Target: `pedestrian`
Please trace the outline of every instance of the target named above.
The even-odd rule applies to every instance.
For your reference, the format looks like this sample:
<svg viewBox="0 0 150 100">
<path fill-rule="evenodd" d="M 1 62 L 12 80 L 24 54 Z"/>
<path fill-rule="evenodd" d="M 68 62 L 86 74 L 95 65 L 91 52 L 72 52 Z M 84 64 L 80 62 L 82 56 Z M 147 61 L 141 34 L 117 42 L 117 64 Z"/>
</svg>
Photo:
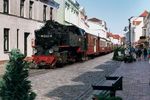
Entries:
<svg viewBox="0 0 150 100">
<path fill-rule="evenodd" d="M 136 61 L 136 50 L 133 46 L 131 50 L 131 54 Z"/>
<path fill-rule="evenodd" d="M 144 48 L 143 53 L 144 59 L 146 62 L 148 53 L 147 51 L 147 48 Z"/>
<path fill-rule="evenodd" d="M 150 46 L 148 49 L 148 55 L 149 65 L 150 63 Z"/>
<path fill-rule="evenodd" d="M 138 57 L 138 48 L 136 46 L 135 51 L 136 58 L 135 56 L 136 60 Z"/>
<path fill-rule="evenodd" d="M 138 48 L 137 55 L 137 59 L 140 60 L 141 60 L 142 51 L 141 48 Z"/>
</svg>

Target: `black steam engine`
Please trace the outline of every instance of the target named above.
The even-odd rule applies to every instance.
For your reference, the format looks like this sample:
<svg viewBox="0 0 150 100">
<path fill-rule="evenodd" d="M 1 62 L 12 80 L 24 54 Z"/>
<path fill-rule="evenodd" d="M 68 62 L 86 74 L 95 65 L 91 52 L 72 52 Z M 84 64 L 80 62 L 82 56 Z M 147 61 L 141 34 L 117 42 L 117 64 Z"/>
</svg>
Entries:
<svg viewBox="0 0 150 100">
<path fill-rule="evenodd" d="M 68 26 L 62 25 L 56 22 L 52 21 L 47 21 L 45 25 L 40 29 L 35 31 L 35 40 L 34 51 L 34 55 L 32 56 L 33 60 L 34 67 L 45 66 L 49 66 L 47 67 L 52 68 L 56 67 L 56 65 L 61 65 L 65 63 L 78 61 L 83 59 L 86 52 L 86 38 L 85 31 L 75 26 Z"/>
</svg>

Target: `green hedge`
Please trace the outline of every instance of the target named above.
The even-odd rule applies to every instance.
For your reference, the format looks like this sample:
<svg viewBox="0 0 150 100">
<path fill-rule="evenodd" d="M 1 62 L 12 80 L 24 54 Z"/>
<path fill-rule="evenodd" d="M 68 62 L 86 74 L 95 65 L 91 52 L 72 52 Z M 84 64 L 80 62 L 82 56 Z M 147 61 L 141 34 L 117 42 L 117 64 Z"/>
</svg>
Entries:
<svg viewBox="0 0 150 100">
<path fill-rule="evenodd" d="M 119 61 L 123 61 L 124 59 L 124 57 L 125 53 L 124 55 L 125 48 L 123 47 L 115 47 L 114 50 L 113 60 Z M 119 51 L 122 55 L 120 57 L 118 54 Z"/>
<path fill-rule="evenodd" d="M 125 56 L 124 59 L 125 64 L 126 62 L 130 63 L 136 61 L 136 59 L 131 55 L 127 56 Z"/>
</svg>

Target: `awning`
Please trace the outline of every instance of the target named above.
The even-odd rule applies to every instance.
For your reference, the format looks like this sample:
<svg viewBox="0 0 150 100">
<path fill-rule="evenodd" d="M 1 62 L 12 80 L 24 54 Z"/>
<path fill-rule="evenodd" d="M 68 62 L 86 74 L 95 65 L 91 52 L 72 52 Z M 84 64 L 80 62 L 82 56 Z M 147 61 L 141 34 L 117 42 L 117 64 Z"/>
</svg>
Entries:
<svg viewBox="0 0 150 100">
<path fill-rule="evenodd" d="M 49 5 L 57 9 L 59 8 L 59 4 L 53 0 L 40 0 L 40 1 Z"/>
</svg>

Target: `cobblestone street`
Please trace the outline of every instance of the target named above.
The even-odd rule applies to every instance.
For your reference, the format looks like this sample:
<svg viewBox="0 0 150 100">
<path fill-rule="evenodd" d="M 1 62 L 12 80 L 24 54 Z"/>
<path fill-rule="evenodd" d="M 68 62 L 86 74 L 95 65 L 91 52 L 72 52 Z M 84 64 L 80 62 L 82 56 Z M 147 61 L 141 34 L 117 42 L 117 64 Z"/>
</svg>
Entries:
<svg viewBox="0 0 150 100">
<path fill-rule="evenodd" d="M 114 74 L 119 76 L 123 76 L 124 77 L 123 80 L 123 91 L 119 91 L 117 95 L 123 98 L 123 100 L 150 100 L 150 83 L 149 85 L 150 81 L 150 63 L 149 65 L 148 61 L 137 61 L 137 62 L 129 64 L 128 63 L 126 64 L 123 63 L 120 68 L 118 68 Z"/>
<path fill-rule="evenodd" d="M 32 82 L 33 88 L 36 93 L 37 93 L 37 97 L 36 100 L 82 100 L 86 100 L 85 98 L 91 94 L 91 84 L 96 84 L 103 80 L 105 75 L 111 74 L 119 67 L 120 63 L 120 62 L 111 61 L 112 55 L 113 54 L 109 54 L 107 55 L 90 60 L 83 63 L 78 63 L 61 68 L 52 70 L 47 73 L 31 77 L 30 79 Z"/>
<path fill-rule="evenodd" d="M 150 69 L 148 61 L 144 61 L 144 60 L 131 63 L 124 63 L 113 61 L 111 59 L 113 54 L 109 54 L 104 56 L 98 57 L 82 63 L 77 63 L 70 65 L 64 66 L 63 68 L 40 70 L 31 70 L 30 73 L 30 79 L 32 82 L 32 88 L 37 94 L 36 100 L 91 100 L 93 92 L 94 93 L 90 86 L 93 84 L 105 84 L 104 77 L 108 75 L 115 76 L 123 76 L 123 91 L 117 91 L 116 95 L 121 97 L 125 100 L 150 100 L 150 91 L 149 93 L 150 86 Z M 1 77 L 4 72 L 5 69 L 3 64 L 0 65 Z M 36 72 L 36 74 L 32 73 Z"/>
</svg>

